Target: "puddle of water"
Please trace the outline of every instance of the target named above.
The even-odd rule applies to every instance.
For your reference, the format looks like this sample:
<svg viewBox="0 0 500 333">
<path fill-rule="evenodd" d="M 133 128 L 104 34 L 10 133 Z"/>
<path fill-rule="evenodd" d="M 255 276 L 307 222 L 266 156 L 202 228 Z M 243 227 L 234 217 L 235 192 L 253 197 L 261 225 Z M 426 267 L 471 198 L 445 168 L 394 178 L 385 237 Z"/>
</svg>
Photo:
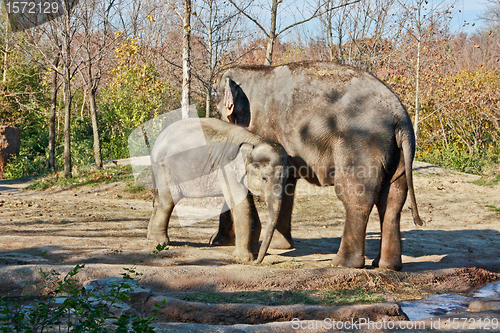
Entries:
<svg viewBox="0 0 500 333">
<path fill-rule="evenodd" d="M 401 307 L 404 313 L 406 313 L 410 320 L 418 320 L 431 317 L 445 315 L 452 311 L 465 311 L 473 298 L 459 295 L 447 294 L 439 294 L 437 295 L 433 295 L 427 299 L 412 301 L 401 302 Z"/>
<path fill-rule="evenodd" d="M 478 298 L 495 297 L 500 299 L 500 280 L 483 286 L 472 294 L 471 297 L 451 294 L 443 294 L 433 295 L 427 299 L 402 302 L 400 304 L 404 313 L 406 313 L 410 320 L 419 320 L 436 316 L 446 315 L 451 312 L 458 312 L 465 311 L 468 307 L 469 303 Z"/>
<path fill-rule="evenodd" d="M 496 282 L 491 283 L 484 286 L 472 294 L 472 296 L 477 297 L 500 297 L 500 281 L 496 281 Z"/>
</svg>

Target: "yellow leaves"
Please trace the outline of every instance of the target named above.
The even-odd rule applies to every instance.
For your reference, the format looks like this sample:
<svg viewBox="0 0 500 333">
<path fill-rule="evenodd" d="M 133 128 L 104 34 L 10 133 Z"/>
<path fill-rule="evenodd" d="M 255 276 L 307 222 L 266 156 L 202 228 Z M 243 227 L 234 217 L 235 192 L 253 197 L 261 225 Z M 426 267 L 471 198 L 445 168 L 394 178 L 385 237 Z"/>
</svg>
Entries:
<svg viewBox="0 0 500 333">
<path fill-rule="evenodd" d="M 154 17 L 150 14 L 148 16 L 147 14 L 147 18 L 152 22 L 155 22 Z"/>
<path fill-rule="evenodd" d="M 130 60 L 132 58 L 137 55 L 140 49 L 140 47 L 137 42 L 137 38 L 127 38 L 127 40 L 122 43 L 121 43 L 115 48 L 116 56 L 124 61 Z"/>
</svg>

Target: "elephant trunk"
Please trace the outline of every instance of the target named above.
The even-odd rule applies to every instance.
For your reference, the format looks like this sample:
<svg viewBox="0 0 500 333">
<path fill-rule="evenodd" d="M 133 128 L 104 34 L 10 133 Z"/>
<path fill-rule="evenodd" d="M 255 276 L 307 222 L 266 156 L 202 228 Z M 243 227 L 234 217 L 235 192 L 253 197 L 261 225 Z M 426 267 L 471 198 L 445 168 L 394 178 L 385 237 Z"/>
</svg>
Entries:
<svg viewBox="0 0 500 333">
<path fill-rule="evenodd" d="M 269 216 L 267 225 L 263 240 L 260 247 L 256 263 L 261 263 L 270 245 L 273 234 L 277 226 L 281 207 L 284 188 L 284 178 L 282 172 L 276 177 L 273 185 L 266 186 L 265 192 L 265 196 L 269 211 Z"/>
</svg>

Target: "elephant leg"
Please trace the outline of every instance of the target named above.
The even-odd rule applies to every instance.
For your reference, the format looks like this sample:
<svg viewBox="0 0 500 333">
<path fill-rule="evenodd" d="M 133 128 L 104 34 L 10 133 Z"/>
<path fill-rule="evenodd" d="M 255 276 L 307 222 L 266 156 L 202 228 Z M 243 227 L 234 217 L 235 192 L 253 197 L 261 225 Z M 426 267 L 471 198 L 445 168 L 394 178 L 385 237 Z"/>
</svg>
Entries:
<svg viewBox="0 0 500 333">
<path fill-rule="evenodd" d="M 151 240 L 157 241 L 159 243 L 165 243 L 169 244 L 168 232 L 168 228 L 169 220 L 175 205 L 174 201 L 170 192 L 168 188 L 166 189 L 159 189 L 155 190 L 154 206 L 153 211 L 148 227 L 148 233 L 147 238 Z"/>
<path fill-rule="evenodd" d="M 228 206 L 226 202 L 225 202 L 221 213 L 219 217 L 219 227 L 216 233 L 211 237 L 210 241 L 210 245 L 217 246 L 228 246 L 235 245 L 235 239 L 234 226 L 232 216 Z"/>
<path fill-rule="evenodd" d="M 252 194 L 248 194 L 245 200 L 238 204 L 232 209 L 232 213 L 234 221 L 235 240 L 236 246 L 235 250 L 233 254 L 236 257 L 244 261 L 250 261 L 254 260 L 254 254 L 258 253 L 259 245 L 259 238 L 261 229 L 261 225 L 257 214 L 257 221 L 251 218 L 253 212 L 257 213 L 254 203 Z"/>
<path fill-rule="evenodd" d="M 332 262 L 332 266 L 337 266 L 359 268 L 364 267 L 365 261 L 365 247 L 366 229 L 370 213 L 375 203 L 376 193 L 357 181 L 357 179 L 350 178 L 348 176 L 336 182 L 335 189 L 339 198 L 343 203 L 346 213 L 346 218 L 343 235 L 339 249 Z"/>
<path fill-rule="evenodd" d="M 402 252 L 402 248 L 400 230 L 400 224 L 401 210 L 406 200 L 407 192 L 407 184 L 406 177 L 403 173 L 403 175 L 383 189 L 377 203 L 377 207 L 380 218 L 381 230 L 380 253 L 373 262 L 371 266 L 385 268 L 398 271 L 402 269 L 402 262 L 401 258 Z"/>
<path fill-rule="evenodd" d="M 259 241 L 262 227 L 260 219 L 254 201 L 254 197 L 250 193 L 247 195 L 247 199 L 249 206 L 250 211 L 249 222 L 251 226 L 251 230 L 250 249 L 252 253 L 255 257 L 258 255 L 260 247 Z"/>
<path fill-rule="evenodd" d="M 291 223 L 294 199 L 295 190 L 297 181 L 297 178 L 293 177 L 288 177 L 285 183 L 284 188 L 284 192 L 282 200 L 282 204 L 280 212 L 278 219 L 277 227 L 271 242 L 270 248 L 277 249 L 290 249 L 294 248 L 293 240 L 291 234 Z"/>
</svg>

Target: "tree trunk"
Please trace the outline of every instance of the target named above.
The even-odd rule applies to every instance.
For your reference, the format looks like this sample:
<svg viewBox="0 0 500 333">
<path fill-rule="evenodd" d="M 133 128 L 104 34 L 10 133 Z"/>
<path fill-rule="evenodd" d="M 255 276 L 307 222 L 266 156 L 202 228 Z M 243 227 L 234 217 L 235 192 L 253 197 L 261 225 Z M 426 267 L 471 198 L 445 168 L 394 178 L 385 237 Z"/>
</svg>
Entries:
<svg viewBox="0 0 500 333">
<path fill-rule="evenodd" d="M 65 115 L 64 128 L 64 177 L 68 179 L 71 175 L 72 164 L 71 157 L 71 103 L 72 99 L 71 92 L 71 71 L 70 64 L 71 66 L 70 33 L 70 10 L 69 3 L 65 3 L 65 14 L 63 17 L 63 43 L 62 52 L 63 74 L 63 91 Z"/>
<path fill-rule="evenodd" d="M 420 37 L 417 42 L 417 53 L 416 66 L 415 89 L 415 111 L 414 124 L 415 140 L 417 146 L 418 144 L 419 126 L 420 98 L 420 73 L 421 67 L 420 63 L 421 59 L 421 42 Z"/>
<path fill-rule="evenodd" d="M 71 159 L 71 124 L 70 120 L 71 116 L 71 103 L 72 95 L 71 97 L 70 74 L 70 69 L 65 66 L 64 71 L 63 91 L 64 105 L 65 114 L 64 117 L 64 177 L 67 178 L 71 177 L 72 162 Z"/>
<path fill-rule="evenodd" d="M 57 105 L 58 81 L 58 75 L 56 70 L 52 68 L 51 77 L 51 98 L 49 118 L 49 140 L 48 145 L 49 157 L 47 163 L 47 169 L 50 171 L 54 171 L 55 167 L 55 124 Z M 60 53 L 58 51 L 54 59 L 53 67 L 58 67 L 59 63 Z"/>
<path fill-rule="evenodd" d="M 208 42 L 209 64 L 209 76 L 206 89 L 206 112 L 205 117 L 208 118 L 210 117 L 211 106 L 212 96 L 212 91 L 214 71 L 215 63 L 214 65 L 213 42 L 212 20 L 213 18 L 213 1 L 209 1 L 209 9 L 208 32 Z"/>
<path fill-rule="evenodd" d="M 212 98 L 211 93 L 212 87 L 211 83 L 208 83 L 209 86 L 207 87 L 206 98 L 206 112 L 205 117 L 208 118 L 210 117 L 211 109 L 211 104 Z"/>
<path fill-rule="evenodd" d="M 96 168 L 102 169 L 103 165 L 102 161 L 101 152 L 98 121 L 97 115 L 96 92 L 97 88 L 94 83 L 92 68 L 92 63 L 91 56 L 89 53 L 88 58 L 88 63 L 87 70 L 88 78 L 87 93 L 89 109 L 92 123 L 93 137 L 94 157 Z"/>
<path fill-rule="evenodd" d="M 190 92 L 191 74 L 190 51 L 190 42 L 191 28 L 190 24 L 191 10 L 191 0 L 184 0 L 183 28 L 183 74 L 182 97 L 181 101 L 182 115 L 182 119 L 189 118 L 190 102 Z"/>
<path fill-rule="evenodd" d="M 421 53 L 422 31 L 422 16 L 421 18 L 422 1 L 419 1 L 417 8 L 417 15 L 416 30 L 417 34 L 416 38 L 417 40 L 417 55 L 416 64 L 415 87 L 415 114 L 414 123 L 415 143 L 418 147 L 419 124 L 420 118 L 419 120 L 420 106 L 420 82 L 421 60 Z"/>
<path fill-rule="evenodd" d="M 97 114 L 96 94 L 96 90 L 92 86 L 89 93 L 89 108 L 91 116 L 92 122 L 93 135 L 94 143 L 93 141 L 94 151 L 94 156 L 96 168 L 101 169 L 103 168 L 103 164 L 101 154 L 100 138 L 98 128 L 99 130 Z"/>
<path fill-rule="evenodd" d="M 277 0 L 273 0 L 271 16 L 271 25 L 269 34 L 268 38 L 266 54 L 265 62 L 264 64 L 269 66 L 272 65 L 273 59 L 272 61 L 274 44 L 276 37 L 276 24 L 278 7 L 279 1 Z"/>
<path fill-rule="evenodd" d="M 9 47 L 9 29 L 8 31 L 9 24 L 7 23 L 5 23 L 5 48 L 3 62 L 3 79 L 2 81 L 5 85 L 7 77 L 8 61 L 8 53 L 10 52 Z"/>
</svg>

